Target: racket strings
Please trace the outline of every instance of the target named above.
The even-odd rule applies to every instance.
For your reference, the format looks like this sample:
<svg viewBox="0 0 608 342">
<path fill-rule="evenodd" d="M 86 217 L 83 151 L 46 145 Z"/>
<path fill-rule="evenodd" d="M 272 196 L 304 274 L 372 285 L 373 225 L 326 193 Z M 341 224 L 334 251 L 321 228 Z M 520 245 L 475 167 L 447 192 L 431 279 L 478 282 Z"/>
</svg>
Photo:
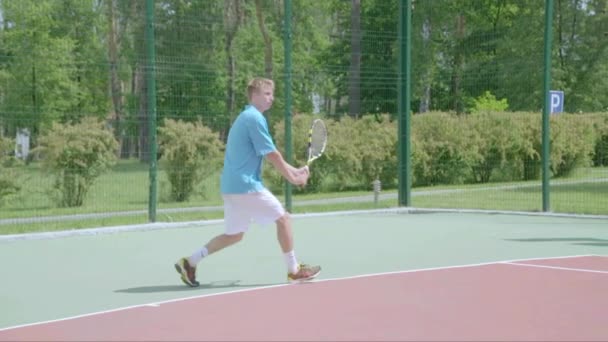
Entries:
<svg viewBox="0 0 608 342">
<path fill-rule="evenodd" d="M 327 132 L 324 126 L 322 125 L 315 125 L 312 130 L 311 139 L 311 156 L 317 156 L 324 152 L 327 138 Z"/>
</svg>

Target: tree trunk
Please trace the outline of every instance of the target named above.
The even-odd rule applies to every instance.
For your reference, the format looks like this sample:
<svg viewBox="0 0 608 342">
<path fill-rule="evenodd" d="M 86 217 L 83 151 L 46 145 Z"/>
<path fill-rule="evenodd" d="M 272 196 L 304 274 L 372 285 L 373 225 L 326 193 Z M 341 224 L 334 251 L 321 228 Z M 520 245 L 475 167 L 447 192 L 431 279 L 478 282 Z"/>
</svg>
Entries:
<svg viewBox="0 0 608 342">
<path fill-rule="evenodd" d="M 425 113 L 430 110 L 431 94 L 432 71 L 433 65 L 432 63 L 429 63 L 427 67 L 424 75 L 422 89 L 423 87 L 422 95 L 420 101 L 419 109 L 419 113 Z M 425 18 L 422 28 L 423 46 L 423 53 L 426 53 L 427 56 L 432 56 L 434 51 L 430 51 L 431 47 L 429 43 L 431 35 L 431 22 L 429 18 Z"/>
<path fill-rule="evenodd" d="M 236 63 L 233 53 L 233 41 L 240 25 L 242 18 L 242 10 L 238 0 L 225 0 L 224 5 L 224 22 L 226 42 L 225 45 L 227 78 L 226 83 L 225 115 L 226 121 L 223 131 L 220 134 L 220 138 L 225 141 L 231 124 L 236 116 L 236 96 L 235 85 Z"/>
<path fill-rule="evenodd" d="M 139 128 L 138 144 L 139 160 L 146 163 L 150 161 L 150 157 L 148 120 L 147 85 L 145 73 L 145 66 L 139 63 L 135 71 L 135 89 L 138 100 L 138 120 L 137 120 Z"/>
<path fill-rule="evenodd" d="M 119 157 L 123 157 L 123 151 L 125 151 L 124 141 L 123 114 L 123 110 L 122 85 L 118 73 L 118 66 L 119 62 L 118 53 L 118 37 L 116 11 L 116 0 L 110 0 L 108 3 L 108 22 L 109 26 L 108 43 L 108 47 L 110 70 L 110 89 L 113 107 L 114 116 L 114 134 L 120 146 L 118 153 Z"/>
<path fill-rule="evenodd" d="M 464 39 L 466 22 L 465 16 L 462 14 L 457 15 L 456 30 L 456 43 L 454 55 L 454 63 L 452 73 L 452 92 L 453 108 L 458 115 L 464 112 L 464 104 L 462 90 L 462 76 L 464 64 L 464 53 L 462 44 Z"/>
<path fill-rule="evenodd" d="M 255 0 L 256 14 L 258 20 L 258 24 L 264 40 L 265 49 L 264 51 L 265 73 L 266 78 L 272 79 L 273 70 L 273 66 L 272 62 L 273 58 L 272 47 L 272 42 L 265 25 L 263 14 L 262 4 L 262 0 Z"/>
<path fill-rule="evenodd" d="M 358 117 L 361 113 L 361 82 L 360 78 L 361 60 L 361 0 L 352 0 L 351 15 L 351 60 L 348 87 L 349 91 L 349 115 L 352 117 Z"/>
</svg>

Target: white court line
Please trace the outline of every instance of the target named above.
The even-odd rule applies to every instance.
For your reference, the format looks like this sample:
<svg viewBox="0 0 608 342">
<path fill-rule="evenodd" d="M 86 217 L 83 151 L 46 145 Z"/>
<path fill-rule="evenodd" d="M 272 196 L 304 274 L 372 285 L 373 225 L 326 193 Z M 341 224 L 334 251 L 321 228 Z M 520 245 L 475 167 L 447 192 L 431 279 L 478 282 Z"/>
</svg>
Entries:
<svg viewBox="0 0 608 342">
<path fill-rule="evenodd" d="M 221 225 L 225 221 L 222 219 L 216 219 L 214 220 L 186 221 L 182 222 L 160 222 L 129 225 L 67 230 L 45 232 L 14 234 L 0 235 L 0 242 L 10 242 L 22 240 L 32 240 L 62 238 L 67 237 L 109 234 L 126 232 L 145 231 L 164 230 L 186 228 L 198 228 L 205 226 Z M 405 214 L 430 213 L 484 214 L 491 215 L 507 215 L 541 217 L 559 218 L 591 219 L 608 220 L 608 215 L 569 214 L 563 213 L 518 211 L 500 210 L 465 209 L 428 208 L 406 207 L 399 207 L 395 208 L 391 208 L 360 210 L 349 210 L 314 213 L 307 213 L 291 214 L 294 219 L 333 216 L 345 216 L 363 214 Z"/>
<path fill-rule="evenodd" d="M 256 291 L 272 288 L 290 286 L 297 286 L 297 284 L 283 283 L 285 284 L 279 284 L 225 292 L 208 294 L 179 298 L 164 301 L 141 304 L 90 313 L 51 320 L 30 323 L 2 328 L 0 328 L 0 332 L 13 329 L 28 327 L 32 326 L 59 322 L 115 312 L 145 307 L 158 307 L 164 304 L 215 296 L 235 294 L 236 293 Z M 598 256 L 596 255 L 573 255 L 569 256 L 549 257 L 539 258 L 518 259 L 478 263 L 461 265 L 437 267 L 418 269 L 367 274 L 337 278 L 324 279 L 314 280 L 314 282 L 324 282 L 346 280 L 396 274 L 402 274 L 465 268 L 471 268 L 491 265 L 508 264 L 526 261 L 553 260 L 585 257 Z"/>
<path fill-rule="evenodd" d="M 582 272 L 595 273 L 608 274 L 608 271 L 604 271 L 588 269 L 573 268 L 565 267 L 553 266 L 547 265 L 529 264 L 513 262 L 504 262 L 503 264 L 518 266 L 530 267 L 537 268 L 543 268 L 560 270 L 571 271 Z"/>
</svg>

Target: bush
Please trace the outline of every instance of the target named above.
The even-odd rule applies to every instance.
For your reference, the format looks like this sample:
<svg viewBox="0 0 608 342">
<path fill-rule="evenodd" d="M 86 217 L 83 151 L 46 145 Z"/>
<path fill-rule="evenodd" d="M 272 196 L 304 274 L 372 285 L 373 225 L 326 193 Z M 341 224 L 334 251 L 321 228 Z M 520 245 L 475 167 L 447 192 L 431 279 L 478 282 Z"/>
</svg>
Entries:
<svg viewBox="0 0 608 342">
<path fill-rule="evenodd" d="M 215 172 L 221 165 L 221 159 L 224 146 L 217 134 L 213 132 L 201 122 L 188 122 L 165 119 L 164 126 L 159 128 L 159 143 L 161 156 L 161 161 L 166 169 L 171 186 L 170 199 L 179 202 L 187 201 L 201 181 Z"/>
<path fill-rule="evenodd" d="M 358 147 L 359 157 L 362 163 L 362 184 L 363 189 L 368 189 L 374 180 L 379 179 L 383 188 L 393 188 L 397 186 L 398 154 L 398 144 L 397 123 L 390 120 L 389 115 L 383 115 L 373 116 L 369 115 L 362 118 L 356 122 L 356 127 L 361 139 Z M 351 142 L 353 137 L 347 137 Z"/>
<path fill-rule="evenodd" d="M 593 163 L 591 159 L 595 145 L 596 135 L 592 122 L 589 117 L 571 114 L 565 114 L 551 117 L 551 140 L 550 144 L 551 152 L 551 171 L 554 177 L 560 177 L 567 176 L 578 167 L 584 167 L 589 166 Z"/>
<path fill-rule="evenodd" d="M 472 101 L 473 102 L 471 112 L 474 114 L 478 113 L 499 112 L 505 112 L 508 108 L 508 103 L 506 99 L 497 100 L 495 96 L 489 91 L 485 91 L 482 95 Z"/>
<path fill-rule="evenodd" d="M 39 138 L 39 146 L 32 151 L 42 157 L 43 164 L 47 169 L 55 174 L 55 188 L 60 194 L 59 205 L 66 207 L 77 207 L 82 205 L 88 191 L 96 178 L 103 173 L 116 162 L 116 155 L 118 144 L 110 130 L 105 127 L 103 123 L 93 117 L 86 117 L 79 123 L 71 125 L 54 123 L 51 128 Z"/>
<path fill-rule="evenodd" d="M 461 116 L 444 113 L 427 113 L 413 116 L 411 131 L 412 155 L 412 181 L 415 186 L 476 182 L 535 180 L 540 178 L 542 145 L 541 114 L 532 112 L 483 112 L 476 115 Z M 313 164 L 309 184 L 304 191 L 370 190 L 373 179 L 380 178 L 384 189 L 397 186 L 398 168 L 398 157 L 397 122 L 391 121 L 388 116 L 366 115 L 359 119 L 343 116 L 339 121 L 326 119 L 329 135 L 329 141 L 325 155 Z M 551 170 L 556 177 L 566 176 L 576 168 L 589 165 L 592 155 L 597 164 L 603 153 L 600 136 L 608 140 L 608 118 L 599 116 L 563 114 L 551 117 Z M 294 155 L 294 165 L 304 164 L 307 132 L 314 116 L 299 114 L 292 119 Z M 265 174 L 274 190 L 280 191 L 283 181 L 279 174 L 268 168 Z M 275 125 L 277 145 L 284 146 L 284 122 Z M 604 134 L 599 127 L 604 127 Z"/>
<path fill-rule="evenodd" d="M 412 169 L 414 185 L 422 186 L 442 184 L 460 184 L 472 178 L 470 171 L 478 154 L 477 147 L 474 143 L 475 140 L 471 138 L 472 132 L 467 126 L 466 117 L 459 116 L 442 113 L 427 113 L 420 115 L 414 116 L 412 123 L 413 158 Z"/>
<path fill-rule="evenodd" d="M 513 113 L 516 125 L 516 130 L 521 136 L 521 144 L 515 160 L 516 166 L 516 175 L 515 179 L 528 180 L 535 180 L 540 179 L 541 173 L 542 138 L 541 121 L 540 113 Z"/>
<path fill-rule="evenodd" d="M 604 113 L 603 115 L 594 115 L 594 127 L 597 134 L 595 144 L 593 156 L 593 166 L 608 166 L 608 113 Z"/>
<path fill-rule="evenodd" d="M 324 119 L 328 132 L 328 144 L 324 155 L 313 163 L 308 184 L 304 189 L 294 189 L 298 191 L 331 191 L 354 190 L 370 190 L 372 181 L 380 179 L 385 189 L 396 186 L 397 170 L 396 147 L 397 136 L 396 124 L 390 121 L 389 115 L 369 115 L 357 120 L 347 116 L 343 117 L 338 121 L 330 119 Z M 306 150 L 309 128 L 315 116 L 300 114 L 292 118 L 292 142 L 294 149 L 293 160 L 292 164 L 297 167 L 306 164 Z M 278 190 L 284 182 L 281 176 L 271 168 L 266 168 L 263 173 L 273 190 Z M 278 147 L 285 146 L 284 121 L 280 121 L 275 126 L 275 139 Z"/>
<path fill-rule="evenodd" d="M 17 177 L 13 171 L 13 170 L 9 168 L 19 161 L 12 156 L 12 148 L 14 143 L 11 139 L 0 137 L 0 206 L 4 204 L 6 198 L 10 196 L 18 193 L 21 189 L 17 180 Z"/>
<path fill-rule="evenodd" d="M 517 170 L 518 153 L 522 148 L 522 134 L 518 129 L 511 114 L 495 113 L 493 114 L 481 114 L 473 118 L 469 118 L 471 133 L 470 137 L 472 145 L 476 147 L 476 154 L 472 167 L 472 173 L 473 181 L 477 183 L 484 183 L 489 182 L 498 171 L 502 171 L 500 176 L 501 180 L 512 180 L 517 179 L 516 175 L 503 170 Z"/>
<path fill-rule="evenodd" d="M 396 145 L 397 137 L 396 124 L 390 121 L 389 115 L 369 115 L 357 120 L 347 116 L 343 117 L 338 121 L 330 120 L 328 127 L 331 137 L 323 162 L 320 166 L 327 177 L 324 177 L 323 190 L 369 190 L 373 181 L 379 179 L 385 188 L 393 187 L 396 183 L 397 172 Z"/>
</svg>

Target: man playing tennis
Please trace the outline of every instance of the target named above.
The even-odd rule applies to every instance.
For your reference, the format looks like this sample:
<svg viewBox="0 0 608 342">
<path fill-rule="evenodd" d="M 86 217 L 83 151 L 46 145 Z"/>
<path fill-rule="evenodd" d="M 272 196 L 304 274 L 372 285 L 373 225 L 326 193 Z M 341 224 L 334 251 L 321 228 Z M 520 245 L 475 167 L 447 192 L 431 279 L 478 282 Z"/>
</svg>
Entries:
<svg viewBox="0 0 608 342">
<path fill-rule="evenodd" d="M 308 167 L 296 168 L 286 162 L 275 146 L 270 135 L 266 118 L 262 115 L 273 105 L 274 83 L 271 79 L 255 78 L 249 82 L 247 89 L 249 103 L 236 119 L 229 131 L 226 147 L 223 170 L 221 176 L 221 191 L 224 203 L 224 211 L 225 233 L 213 238 L 203 247 L 192 254 L 177 261 L 175 267 L 184 283 L 192 287 L 200 286 L 196 276 L 196 267 L 203 258 L 224 248 L 239 242 L 253 221 L 263 225 L 276 222 L 278 241 L 284 255 L 288 273 L 288 281 L 293 282 L 311 280 L 320 273 L 320 266 L 312 266 L 298 263 L 294 250 L 293 236 L 290 217 L 279 201 L 263 184 L 261 178 L 261 170 L 263 159 L 271 163 L 286 180 L 297 186 L 304 186 L 307 182 L 309 175 Z"/>
</svg>

